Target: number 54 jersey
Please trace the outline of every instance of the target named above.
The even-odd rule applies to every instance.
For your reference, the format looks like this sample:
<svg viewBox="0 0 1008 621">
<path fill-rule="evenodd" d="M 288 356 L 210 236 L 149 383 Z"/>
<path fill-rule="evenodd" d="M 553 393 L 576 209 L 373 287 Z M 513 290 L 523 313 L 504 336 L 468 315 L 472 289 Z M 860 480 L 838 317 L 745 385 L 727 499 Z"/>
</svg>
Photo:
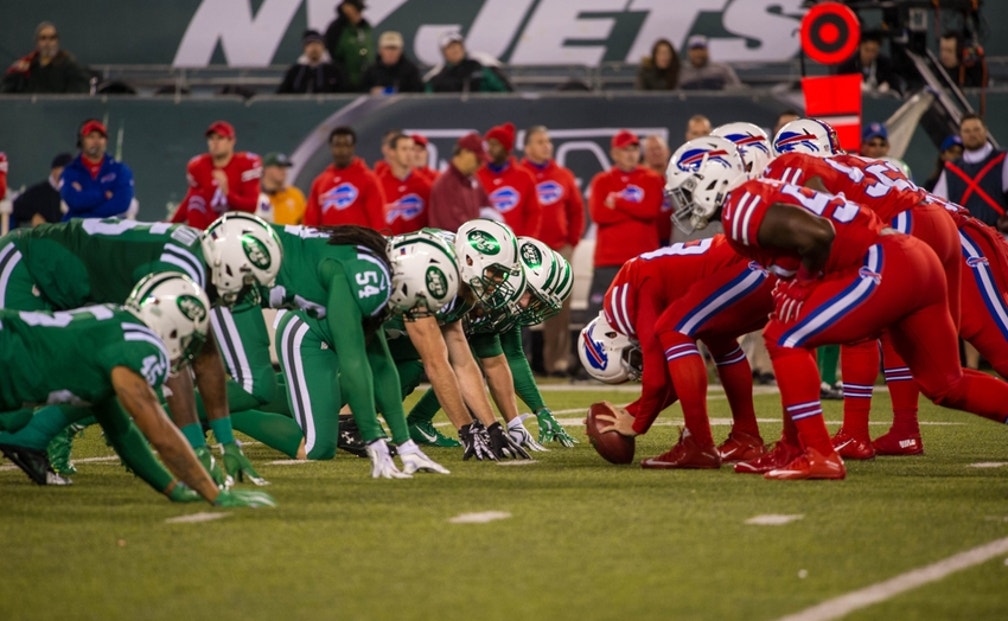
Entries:
<svg viewBox="0 0 1008 621">
<path fill-rule="evenodd" d="M 0 310 L 0 410 L 7 411 L 20 408 L 24 404 L 53 403 L 99 403 L 115 394 L 111 382 L 111 370 L 117 366 L 124 366 L 140 374 L 154 388 L 161 386 L 169 372 L 169 359 L 164 345 L 154 332 L 129 311 L 115 305 L 99 305 L 56 313 Z"/>
<path fill-rule="evenodd" d="M 872 210 L 847 200 L 844 196 L 821 193 L 811 189 L 768 179 L 749 180 L 729 193 L 722 210 L 722 222 L 725 234 L 738 253 L 756 260 L 783 279 L 792 278 L 800 265 L 800 255 L 796 252 L 765 248 L 760 245 L 758 235 L 768 208 L 774 204 L 784 204 L 804 209 L 831 222 L 836 234 L 824 270 L 828 273 L 861 266 L 868 248 L 877 242 L 881 231 L 887 227 Z"/>
</svg>

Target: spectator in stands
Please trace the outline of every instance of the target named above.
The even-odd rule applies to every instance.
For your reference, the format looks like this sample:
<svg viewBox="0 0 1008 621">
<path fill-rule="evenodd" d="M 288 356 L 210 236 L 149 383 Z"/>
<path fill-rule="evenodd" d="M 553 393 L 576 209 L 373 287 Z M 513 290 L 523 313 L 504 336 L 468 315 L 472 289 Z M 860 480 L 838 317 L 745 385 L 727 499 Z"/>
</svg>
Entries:
<svg viewBox="0 0 1008 621">
<path fill-rule="evenodd" d="M 236 135 L 234 127 L 226 121 L 219 120 L 212 123 L 205 132 L 207 152 L 192 158 L 187 165 L 186 173 L 189 189 L 171 220 L 176 223 L 181 222 L 199 229 L 204 229 L 223 213 L 230 211 L 256 212 L 260 193 L 260 180 L 262 173 L 262 163 L 258 155 L 243 151 L 235 151 Z"/>
<path fill-rule="evenodd" d="M 638 70 L 635 83 L 635 87 L 640 90 L 672 90 L 678 86 L 680 63 L 679 56 L 669 39 L 661 38 L 653 44 L 650 56 L 644 57 Z"/>
<path fill-rule="evenodd" d="M 524 157 L 520 164 L 533 175 L 542 211 L 539 239 L 570 262 L 584 230 L 585 220 L 583 201 L 574 173 L 553 160 L 553 147 L 547 127 L 538 124 L 526 130 L 524 140 Z M 570 324 L 570 296 L 564 301 L 560 313 L 543 322 L 543 367 L 547 375 L 562 377 L 569 375 L 572 368 Z"/>
<path fill-rule="evenodd" d="M 385 199 L 384 222 L 382 232 L 393 235 L 401 234 L 418 230 L 428 225 L 428 211 L 432 182 L 430 178 L 416 171 L 413 166 L 414 150 L 413 138 L 399 132 L 390 139 L 391 157 L 387 160 L 388 164 L 378 176 L 383 188 Z"/>
<path fill-rule="evenodd" d="M 27 226 L 34 227 L 40 224 L 60 222 L 62 218 L 61 199 L 59 190 L 60 178 L 65 167 L 74 159 L 70 153 L 61 153 L 52 158 L 49 176 L 44 180 L 31 186 L 13 200 L 12 226 Z"/>
<path fill-rule="evenodd" d="M 801 118 L 801 116 L 795 109 L 786 109 L 780 113 L 774 126 L 772 133 L 769 133 L 771 137 L 776 136 L 777 134 L 783 126 L 790 122 Z"/>
<path fill-rule="evenodd" d="M 489 159 L 484 141 L 478 133 L 470 132 L 457 140 L 448 166 L 433 183 L 431 192 L 429 210 L 429 226 L 455 232 L 461 224 L 481 215 L 484 209 L 490 210 L 490 200 L 474 175 L 478 169 Z"/>
<path fill-rule="evenodd" d="M 589 204 L 591 217 L 596 226 L 596 243 L 593 262 L 594 270 L 589 293 L 589 303 L 586 316 L 593 318 L 601 311 L 603 296 L 624 262 L 642 253 L 657 249 L 659 245 L 656 221 L 660 214 L 664 193 L 664 182 L 660 176 L 640 165 L 640 142 L 636 134 L 624 129 L 615 134 L 611 141 L 610 155 L 613 161 L 612 167 L 595 175 L 590 183 Z"/>
<path fill-rule="evenodd" d="M 705 136 L 710 134 L 712 130 L 712 126 L 710 120 L 705 115 L 699 114 L 695 114 L 688 119 L 685 134 L 686 141 Z"/>
<path fill-rule="evenodd" d="M 484 137 L 490 159 L 477 172 L 476 176 L 490 200 L 490 205 L 496 212 L 496 217 L 504 221 L 514 232 L 516 236 L 539 237 L 540 230 L 541 212 L 535 178 L 523 167 L 517 166 L 517 161 L 511 154 L 514 145 L 516 129 L 512 123 L 508 122 L 489 129 Z"/>
<path fill-rule="evenodd" d="M 81 125 L 78 132 L 78 147 L 82 150 L 64 169 L 61 176 L 60 194 L 69 209 L 62 219 L 85 218 L 125 217 L 134 198 L 134 182 L 132 172 L 128 166 L 116 160 L 106 152 L 107 144 L 107 131 L 105 125 L 96 119 L 87 119 Z"/>
<path fill-rule="evenodd" d="M 953 161 L 962 157 L 964 149 L 962 139 L 956 134 L 952 134 L 945 138 L 941 144 L 935 167 L 931 174 L 922 185 L 929 192 L 933 190 L 940 176 L 944 170 L 946 162 Z"/>
<path fill-rule="evenodd" d="M 642 143 L 642 163 L 645 167 L 659 175 L 664 182 L 666 170 L 671 153 L 665 139 L 656 133 L 645 137 Z M 671 204 L 667 199 L 663 199 L 661 213 L 657 221 L 657 225 L 660 245 L 666 246 L 670 243 L 672 234 L 671 211 Z"/>
<path fill-rule="evenodd" d="M 325 47 L 325 42 L 321 34 L 316 30 L 306 30 L 302 37 L 303 53 L 287 71 L 276 93 L 332 93 L 350 90 L 346 78 L 331 58 Z"/>
<path fill-rule="evenodd" d="M 945 167 L 936 184 L 933 193 L 965 207 L 976 219 L 996 228 L 1004 235 L 1008 236 L 1008 216 L 1003 215 L 1008 209 L 1008 160 L 1004 150 L 995 148 L 988 140 L 988 129 L 982 118 L 976 114 L 964 114 L 960 122 L 960 134 L 964 149 L 962 157 L 945 163 Z"/>
<path fill-rule="evenodd" d="M 414 143 L 413 152 L 413 164 L 414 168 L 417 172 L 426 176 L 432 181 L 437 178 L 438 174 L 437 170 L 429 166 L 429 162 L 430 154 L 428 150 L 428 141 L 426 137 L 420 134 L 411 134 Z"/>
<path fill-rule="evenodd" d="M 836 74 L 861 74 L 863 79 L 862 84 L 862 91 L 875 91 L 883 93 L 893 90 L 901 91 L 897 76 L 894 72 L 891 59 L 886 55 L 881 53 L 882 35 L 876 31 L 867 31 L 862 33 L 858 49 L 852 57 L 839 65 L 836 69 Z"/>
<path fill-rule="evenodd" d="M 939 59 L 940 63 L 954 83 L 961 87 L 986 87 L 988 82 L 988 77 L 982 48 L 976 45 L 964 46 L 961 36 L 954 32 L 944 32 L 939 39 Z"/>
<path fill-rule="evenodd" d="M 356 132 L 348 126 L 338 126 L 330 132 L 328 141 L 334 162 L 313 180 L 309 194 L 303 223 L 310 226 L 331 226 L 353 224 L 380 230 L 384 227 L 383 219 L 385 200 L 379 180 L 360 157 L 355 156 Z"/>
<path fill-rule="evenodd" d="M 333 61 L 346 77 L 348 82 L 348 90 L 356 92 L 362 91 L 362 79 L 364 71 L 375 57 L 375 44 L 372 26 L 362 15 L 366 7 L 364 0 L 343 0 L 336 6 L 337 18 L 330 23 L 325 33 L 326 47 Z"/>
<path fill-rule="evenodd" d="M 375 162 L 373 168 L 373 172 L 379 176 L 389 168 L 393 155 L 393 151 L 392 142 L 394 138 L 403 133 L 400 128 L 391 128 L 384 131 L 381 141 L 381 149 L 382 159 Z"/>
<path fill-rule="evenodd" d="M 86 68 L 78 63 L 72 54 L 60 49 L 58 32 L 54 24 L 44 20 L 35 28 L 35 50 L 16 61 L 8 68 L 0 86 L 0 92 L 9 93 L 88 93 L 90 89 L 90 74 Z"/>
<path fill-rule="evenodd" d="M 679 78 L 679 87 L 686 90 L 721 90 L 727 88 L 741 87 L 742 83 L 732 68 L 725 63 L 710 61 L 707 36 L 702 35 L 694 35 L 688 38 L 687 47 L 687 62 L 681 68 Z"/>
<path fill-rule="evenodd" d="M 504 75 L 494 66 L 488 65 L 468 55 L 461 33 L 449 32 L 441 37 L 439 42 L 444 62 L 439 70 L 435 71 L 427 80 L 425 88 L 427 92 L 505 92 L 513 90 Z"/>
<path fill-rule="evenodd" d="M 424 88 L 419 69 L 404 53 L 404 42 L 401 33 L 394 31 L 387 31 L 382 33 L 378 40 L 378 58 L 364 72 L 362 78 L 362 90 L 374 94 L 402 92 L 423 92 Z"/>
<path fill-rule="evenodd" d="M 257 214 L 268 221 L 282 225 L 294 225 L 301 224 L 306 208 L 306 201 L 303 193 L 298 187 L 287 184 L 287 171 L 293 164 L 285 153 L 272 152 L 265 155 L 263 159 L 263 170 L 260 185 L 261 192 L 269 198 L 269 213 L 262 213 L 262 206 Z"/>
<path fill-rule="evenodd" d="M 872 122 L 865 126 L 862 132 L 862 138 L 860 146 L 860 155 L 870 158 L 875 159 L 883 158 L 888 156 L 890 145 L 888 139 L 888 133 L 886 128 L 881 122 Z"/>
</svg>

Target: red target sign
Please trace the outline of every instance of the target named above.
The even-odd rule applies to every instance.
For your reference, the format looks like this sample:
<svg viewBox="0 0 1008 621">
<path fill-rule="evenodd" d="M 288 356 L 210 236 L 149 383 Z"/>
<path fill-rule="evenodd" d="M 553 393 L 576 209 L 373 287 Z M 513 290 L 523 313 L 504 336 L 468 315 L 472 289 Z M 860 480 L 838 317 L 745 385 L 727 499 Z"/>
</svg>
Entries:
<svg viewBox="0 0 1008 621">
<path fill-rule="evenodd" d="M 860 27 L 857 15 L 846 5 L 836 2 L 826 2 L 814 5 L 802 19 L 800 31 L 803 51 L 812 59 L 823 64 L 837 64 L 852 56 L 859 44 Z"/>
</svg>

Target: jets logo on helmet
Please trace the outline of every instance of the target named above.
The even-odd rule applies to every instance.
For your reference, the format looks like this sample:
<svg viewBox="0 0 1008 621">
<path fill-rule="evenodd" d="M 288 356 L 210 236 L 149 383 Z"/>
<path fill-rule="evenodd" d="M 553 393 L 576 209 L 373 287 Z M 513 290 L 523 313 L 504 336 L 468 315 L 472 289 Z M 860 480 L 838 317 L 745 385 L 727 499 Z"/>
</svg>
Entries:
<svg viewBox="0 0 1008 621">
<path fill-rule="evenodd" d="M 524 243 L 521 248 L 521 257 L 523 262 L 528 266 L 534 268 L 542 267 L 543 261 L 543 255 L 535 245 L 530 243 Z"/>
<path fill-rule="evenodd" d="M 445 298 L 448 292 L 448 280 L 444 272 L 435 265 L 430 265 L 426 272 L 426 287 L 429 293 L 435 298 Z"/>
<path fill-rule="evenodd" d="M 195 322 L 202 322 L 206 320 L 207 314 L 207 309 L 197 297 L 190 295 L 179 295 L 176 301 L 180 311 L 188 318 Z"/>
<path fill-rule="evenodd" d="M 436 313 L 457 298 L 459 283 L 458 267 L 453 246 L 438 230 L 427 228 L 391 238 L 388 253 L 392 269 L 391 280 L 390 308 L 396 313 L 401 313 L 410 318 L 416 318 Z"/>
<path fill-rule="evenodd" d="M 484 231 L 476 229 L 470 232 L 467 237 L 471 245 L 480 253 L 488 255 L 495 255 L 499 253 L 501 249 L 499 242 L 490 234 Z"/>
<path fill-rule="evenodd" d="M 271 262 L 270 255 L 263 242 L 251 235 L 242 235 L 242 246 L 246 256 L 253 265 L 261 270 L 269 270 Z"/>
</svg>

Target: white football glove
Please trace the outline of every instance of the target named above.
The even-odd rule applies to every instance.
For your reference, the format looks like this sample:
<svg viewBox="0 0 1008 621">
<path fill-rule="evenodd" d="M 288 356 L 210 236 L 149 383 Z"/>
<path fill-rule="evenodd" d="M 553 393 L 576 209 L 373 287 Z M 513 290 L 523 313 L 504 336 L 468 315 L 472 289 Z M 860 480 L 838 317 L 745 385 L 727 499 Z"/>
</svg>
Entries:
<svg viewBox="0 0 1008 621">
<path fill-rule="evenodd" d="M 425 455 L 416 443 L 412 439 L 402 444 L 398 445 L 398 454 L 403 464 L 403 473 L 410 475 L 419 471 L 443 474 L 450 474 L 450 471 Z"/>
<path fill-rule="evenodd" d="M 389 451 L 385 438 L 380 438 L 367 445 L 366 450 L 372 464 L 372 470 L 371 474 L 372 478 L 385 478 L 387 479 L 412 478 L 412 475 L 404 473 L 398 470 L 391 457 Z"/>
<path fill-rule="evenodd" d="M 531 417 L 532 413 L 527 413 L 518 416 L 507 423 L 507 427 L 508 433 L 513 441 L 518 445 L 533 451 L 548 451 L 548 449 L 534 439 L 523 424 L 524 419 Z"/>
</svg>

